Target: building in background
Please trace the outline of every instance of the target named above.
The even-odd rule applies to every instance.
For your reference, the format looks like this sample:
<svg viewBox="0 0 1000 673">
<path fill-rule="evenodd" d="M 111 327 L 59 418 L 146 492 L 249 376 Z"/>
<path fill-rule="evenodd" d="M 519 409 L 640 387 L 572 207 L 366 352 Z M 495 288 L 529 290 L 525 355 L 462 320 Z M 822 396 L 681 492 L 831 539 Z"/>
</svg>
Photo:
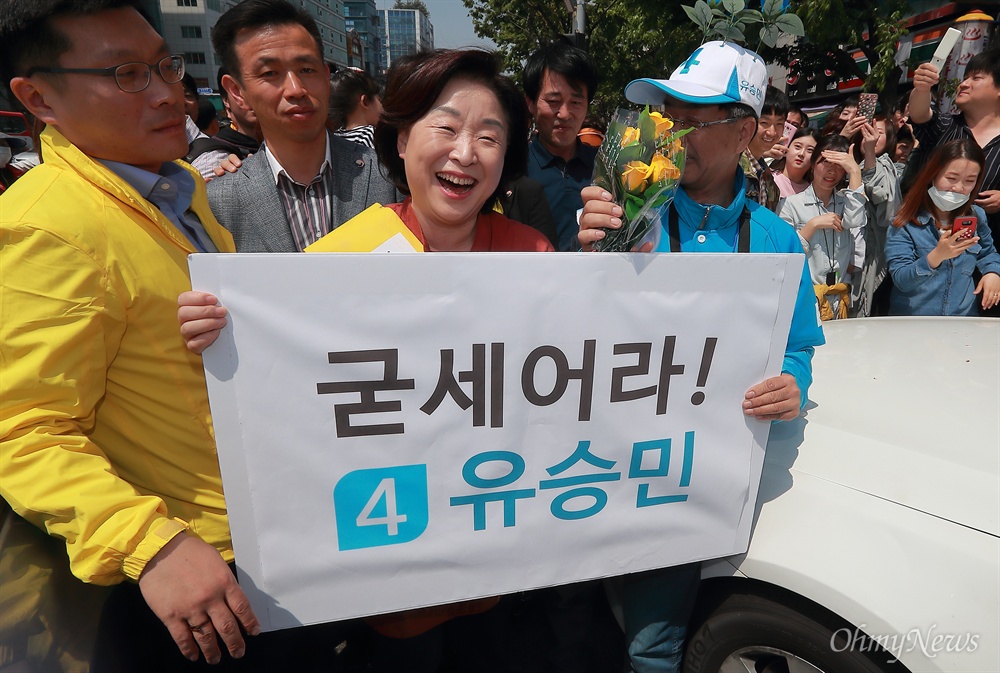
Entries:
<svg viewBox="0 0 1000 673">
<path fill-rule="evenodd" d="M 385 70 L 392 64 L 395 59 L 424 50 L 430 50 L 434 48 L 434 39 L 433 26 L 430 22 L 429 16 L 416 9 L 387 9 L 379 11 L 384 32 L 385 40 L 383 46 L 381 67 Z"/>
<path fill-rule="evenodd" d="M 324 57 L 326 61 L 334 64 L 338 67 L 348 66 L 347 33 L 345 25 L 345 9 L 343 0 L 291 0 L 293 3 L 297 1 L 299 5 L 311 14 L 316 20 L 324 45 Z"/>
<path fill-rule="evenodd" d="M 159 0 L 140 0 L 139 5 L 140 10 L 158 33 L 162 34 L 162 16 L 160 10 L 160 5 Z"/>
<path fill-rule="evenodd" d="M 210 33 L 221 14 L 237 4 L 241 0 L 157 0 L 152 1 L 148 12 L 155 27 L 161 32 L 173 52 L 184 54 L 187 70 L 195 79 L 199 87 L 218 90 L 217 73 L 219 64 L 211 46 Z M 289 0 L 311 14 L 316 21 L 323 43 L 325 60 L 341 67 L 348 66 L 348 42 L 345 24 L 345 9 L 343 0 Z"/>
<path fill-rule="evenodd" d="M 159 11 L 162 24 L 159 28 L 170 49 L 176 53 L 181 53 L 185 56 L 186 71 L 193 76 L 200 89 L 217 89 L 216 75 L 218 64 L 210 44 L 210 31 L 224 11 L 236 3 L 226 2 L 224 8 L 222 0 L 159 0 Z"/>
<path fill-rule="evenodd" d="M 347 29 L 347 64 L 349 68 L 364 70 L 365 57 L 364 54 L 364 45 L 359 34 L 353 29 Z"/>
<path fill-rule="evenodd" d="M 355 31 L 360 42 L 362 54 L 360 63 L 354 62 L 349 63 L 350 66 L 360 68 L 376 79 L 380 78 L 382 71 L 384 38 L 382 21 L 374 0 L 345 0 L 344 5 L 345 26 L 348 33 Z M 352 60 L 349 50 L 348 61 Z"/>
</svg>

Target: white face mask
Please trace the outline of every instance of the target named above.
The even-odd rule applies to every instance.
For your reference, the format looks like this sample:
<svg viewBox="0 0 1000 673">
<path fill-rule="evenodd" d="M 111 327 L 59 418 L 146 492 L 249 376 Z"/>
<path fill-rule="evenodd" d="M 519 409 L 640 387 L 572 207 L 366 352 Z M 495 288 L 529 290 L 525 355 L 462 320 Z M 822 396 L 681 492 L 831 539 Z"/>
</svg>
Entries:
<svg viewBox="0 0 1000 673">
<path fill-rule="evenodd" d="M 970 195 L 953 192 L 941 191 L 932 185 L 928 190 L 928 194 L 936 207 L 944 212 L 949 212 L 962 206 L 969 200 Z"/>
</svg>

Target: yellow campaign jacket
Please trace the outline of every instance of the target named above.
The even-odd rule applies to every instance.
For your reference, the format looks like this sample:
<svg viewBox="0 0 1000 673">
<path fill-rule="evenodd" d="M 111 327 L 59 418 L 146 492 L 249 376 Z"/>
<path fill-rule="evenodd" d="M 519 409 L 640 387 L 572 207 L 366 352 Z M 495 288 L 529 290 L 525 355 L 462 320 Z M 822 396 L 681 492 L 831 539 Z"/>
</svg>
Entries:
<svg viewBox="0 0 1000 673">
<path fill-rule="evenodd" d="M 71 568 L 80 579 L 102 585 L 138 578 L 148 560 L 185 527 L 216 547 L 228 562 L 233 556 L 201 358 L 187 351 L 176 322 L 176 295 L 190 288 L 186 255 L 196 250 L 162 213 L 106 167 L 87 156 L 51 127 L 42 133 L 43 164 L 33 169 L 0 196 L 0 493 L 20 515 L 66 541 Z M 198 179 L 192 207 L 220 252 L 234 251 L 232 236 L 217 223 L 208 206 L 204 183 L 187 164 L 181 164 Z"/>
</svg>

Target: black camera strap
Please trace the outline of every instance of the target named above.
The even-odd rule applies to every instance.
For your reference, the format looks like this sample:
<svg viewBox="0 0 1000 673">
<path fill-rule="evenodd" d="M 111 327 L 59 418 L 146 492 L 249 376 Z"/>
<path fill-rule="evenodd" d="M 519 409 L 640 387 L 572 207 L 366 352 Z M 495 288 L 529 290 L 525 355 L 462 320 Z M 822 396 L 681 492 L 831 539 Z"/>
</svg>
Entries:
<svg viewBox="0 0 1000 673">
<path fill-rule="evenodd" d="M 750 253 L 750 223 L 751 215 L 746 205 L 744 205 L 739 222 L 739 228 L 737 236 L 737 253 Z M 677 210 L 673 202 L 669 205 L 668 224 L 668 233 L 670 241 L 670 252 L 681 252 L 681 243 L 680 243 L 678 215 Z"/>
</svg>

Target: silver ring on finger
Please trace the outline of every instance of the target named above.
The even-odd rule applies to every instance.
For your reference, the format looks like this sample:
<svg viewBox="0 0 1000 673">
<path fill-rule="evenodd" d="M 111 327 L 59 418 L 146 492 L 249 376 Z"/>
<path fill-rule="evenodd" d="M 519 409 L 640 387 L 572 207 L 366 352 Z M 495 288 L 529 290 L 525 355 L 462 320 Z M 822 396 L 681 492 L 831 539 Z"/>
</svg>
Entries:
<svg viewBox="0 0 1000 673">
<path fill-rule="evenodd" d="M 210 620 L 198 625 L 193 625 L 189 624 L 188 626 L 191 631 L 200 634 L 204 634 L 203 630 L 207 627 L 211 626 L 212 622 Z"/>
</svg>

